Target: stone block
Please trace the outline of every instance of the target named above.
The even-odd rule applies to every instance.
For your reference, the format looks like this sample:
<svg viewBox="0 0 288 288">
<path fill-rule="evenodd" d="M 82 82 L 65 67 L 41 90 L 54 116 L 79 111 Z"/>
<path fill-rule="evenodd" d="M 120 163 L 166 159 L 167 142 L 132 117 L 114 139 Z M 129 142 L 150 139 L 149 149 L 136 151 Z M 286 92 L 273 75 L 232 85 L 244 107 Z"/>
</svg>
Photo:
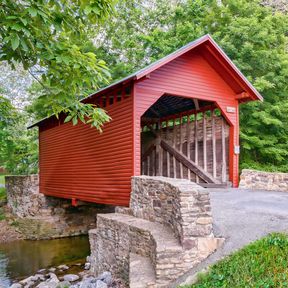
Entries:
<svg viewBox="0 0 288 288">
<path fill-rule="evenodd" d="M 266 172 L 254 170 L 243 169 L 240 177 L 240 181 L 239 188 L 249 189 L 262 190 L 280 191 L 284 192 L 288 192 L 288 173 L 278 173 Z"/>
<path fill-rule="evenodd" d="M 225 240 L 224 238 L 209 238 L 205 237 L 207 238 L 197 238 L 198 246 L 198 251 L 203 254 L 209 254 L 214 251 L 221 246 L 222 246 Z"/>
</svg>

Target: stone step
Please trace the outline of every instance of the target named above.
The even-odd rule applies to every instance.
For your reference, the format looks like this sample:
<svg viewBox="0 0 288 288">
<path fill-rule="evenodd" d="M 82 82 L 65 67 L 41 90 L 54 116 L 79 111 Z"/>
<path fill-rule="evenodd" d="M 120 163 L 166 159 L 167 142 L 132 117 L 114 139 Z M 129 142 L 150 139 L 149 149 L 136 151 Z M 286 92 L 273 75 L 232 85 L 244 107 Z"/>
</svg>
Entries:
<svg viewBox="0 0 288 288">
<path fill-rule="evenodd" d="M 130 287 L 140 288 L 145 287 L 150 288 L 155 287 L 159 288 L 166 287 L 173 281 L 182 275 L 205 258 L 217 247 L 216 238 L 197 238 L 196 244 L 189 249 L 183 248 L 173 232 L 171 228 L 157 222 L 153 222 L 140 218 L 125 214 L 117 213 L 111 214 L 98 214 L 97 229 L 89 232 L 92 243 L 96 242 L 92 239 L 97 236 L 97 246 L 91 248 L 95 255 L 92 252 L 91 256 L 97 263 L 101 263 L 100 269 L 94 272 L 101 273 L 106 267 L 107 259 L 115 259 L 116 273 L 121 272 L 118 276 L 127 279 L 127 284 L 131 281 Z M 107 256 L 98 252 L 100 247 L 110 247 Z M 142 275 L 145 280 L 144 282 L 140 279 Z M 208 248 L 213 244 L 212 249 Z M 115 257 L 120 254 L 122 257 Z"/>
<path fill-rule="evenodd" d="M 149 262 L 152 267 L 157 286 L 156 287 L 162 287 L 157 284 L 167 283 L 167 278 L 163 270 L 165 270 L 169 267 L 165 265 L 169 259 L 178 259 L 178 263 L 183 261 L 180 259 L 183 252 L 182 247 L 178 239 L 174 235 L 172 229 L 162 224 L 135 217 L 130 215 L 117 213 L 112 214 L 98 214 L 98 229 L 101 229 L 103 223 L 111 223 L 109 226 L 113 225 L 117 231 L 123 231 L 130 239 L 129 243 L 130 247 L 123 248 L 131 253 L 134 260 L 133 255 L 137 255 L 138 259 L 149 259 Z M 175 266 L 173 262 L 173 268 L 169 266 L 171 274 L 175 273 Z M 90 230 L 90 236 L 97 233 L 97 230 Z M 107 234 L 104 238 L 112 236 Z M 110 232 L 105 229 L 105 234 Z M 132 277 L 133 272 L 130 272 L 130 277 Z M 147 286 L 142 287 L 154 287 L 153 285 Z M 133 269 L 134 272 L 137 269 Z M 165 276 L 163 280 L 163 275 Z"/>
<path fill-rule="evenodd" d="M 153 266 L 149 257 L 145 257 L 138 255 L 134 253 L 130 253 L 130 257 L 129 274 L 130 283 L 129 287 L 132 288 L 141 288 L 154 287 L 156 281 L 155 272 Z"/>
<path fill-rule="evenodd" d="M 156 243 L 156 249 L 157 253 L 161 253 L 163 251 L 169 251 L 177 253 L 183 250 L 178 239 L 174 235 L 173 231 L 168 227 L 156 222 L 152 222 L 144 219 L 134 217 L 130 215 L 117 213 L 112 213 L 110 214 L 98 214 L 98 217 L 104 218 L 110 220 L 117 222 L 121 225 L 129 226 L 131 231 L 133 227 L 148 233 L 152 236 Z"/>
</svg>

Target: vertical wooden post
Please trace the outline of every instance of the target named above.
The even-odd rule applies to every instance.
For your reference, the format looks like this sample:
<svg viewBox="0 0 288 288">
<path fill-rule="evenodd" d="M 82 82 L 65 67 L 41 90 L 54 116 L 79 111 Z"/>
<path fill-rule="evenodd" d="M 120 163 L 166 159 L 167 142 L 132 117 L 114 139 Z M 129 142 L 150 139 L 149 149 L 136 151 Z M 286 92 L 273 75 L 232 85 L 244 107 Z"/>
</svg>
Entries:
<svg viewBox="0 0 288 288">
<path fill-rule="evenodd" d="M 207 171 L 207 135 L 206 118 L 206 114 L 207 113 L 203 112 L 203 120 L 202 118 L 203 124 L 203 158 L 204 166 L 204 170 Z"/>
<path fill-rule="evenodd" d="M 239 145 L 239 117 L 238 113 L 239 113 L 238 107 L 236 107 L 236 116 L 234 121 L 234 125 L 230 124 L 229 135 L 229 143 L 230 147 L 229 152 L 229 178 L 232 183 L 233 187 L 237 187 L 238 186 L 239 178 L 239 173 L 238 175 L 239 169 L 239 155 L 235 153 L 234 148 Z"/>
<path fill-rule="evenodd" d="M 173 146 L 175 149 L 176 145 L 176 126 L 175 124 L 176 120 L 174 117 L 173 122 Z M 176 171 L 176 158 L 173 156 L 172 155 L 173 159 L 173 177 L 176 178 L 177 178 Z"/>
<path fill-rule="evenodd" d="M 186 125 L 187 132 L 186 130 L 187 136 L 187 155 L 188 159 L 191 159 L 191 148 L 190 150 L 191 141 L 190 130 L 191 132 L 190 121 L 190 115 L 188 115 L 187 118 L 187 127 Z M 188 179 L 191 180 L 191 172 L 189 168 L 188 171 Z"/>
<path fill-rule="evenodd" d="M 160 143 L 162 135 L 162 125 L 160 119 L 159 121 L 158 126 L 159 132 L 158 136 L 159 135 L 157 143 L 158 151 L 158 175 L 163 176 L 163 158 L 162 149 L 160 145 Z"/>
<path fill-rule="evenodd" d="M 147 159 L 147 175 L 150 176 L 150 157 L 148 154 Z"/>
<path fill-rule="evenodd" d="M 228 123 L 229 125 L 229 148 L 227 146 L 227 150 L 229 149 L 229 179 L 232 183 L 233 187 L 238 187 L 239 175 L 238 167 L 239 163 L 239 155 L 235 154 L 234 147 L 239 145 L 239 112 L 238 103 L 237 101 L 228 105 L 235 108 L 235 112 L 233 113 L 228 113 L 227 110 L 227 104 L 223 105 L 219 104 L 219 108 L 221 109 L 222 115 Z"/>
<path fill-rule="evenodd" d="M 170 155 L 168 151 L 166 152 L 167 154 L 167 177 L 170 177 Z M 167 120 L 166 123 L 166 140 L 168 140 L 169 130 L 169 120 Z"/>
<path fill-rule="evenodd" d="M 221 134 L 222 146 L 222 181 L 224 184 L 227 180 L 226 179 L 226 147 L 225 130 L 225 120 L 222 115 L 221 117 L 222 121 L 221 122 Z"/>
<path fill-rule="evenodd" d="M 157 162 L 156 161 L 156 149 L 154 149 L 153 152 L 152 156 L 153 154 L 153 164 L 152 168 L 153 166 L 152 176 L 156 176 L 156 169 L 157 171 L 156 166 Z"/>
<path fill-rule="evenodd" d="M 179 132 L 180 134 L 179 139 L 180 145 L 179 149 L 181 154 L 183 150 L 183 145 L 182 140 L 183 142 L 182 131 L 183 133 L 182 124 L 183 119 L 184 118 L 180 117 Z M 184 164 L 180 163 L 180 178 L 183 179 L 183 165 Z"/>
<path fill-rule="evenodd" d="M 197 117 L 198 115 L 196 111 L 195 116 L 195 131 L 194 135 L 195 141 L 195 164 L 198 165 L 198 121 Z M 199 178 L 196 174 L 196 183 L 199 183 Z"/>
<path fill-rule="evenodd" d="M 217 174 L 216 168 L 217 170 L 216 148 L 216 138 L 215 119 L 214 110 L 211 111 L 212 123 L 212 145 L 213 161 L 213 177 L 216 178 Z"/>
</svg>

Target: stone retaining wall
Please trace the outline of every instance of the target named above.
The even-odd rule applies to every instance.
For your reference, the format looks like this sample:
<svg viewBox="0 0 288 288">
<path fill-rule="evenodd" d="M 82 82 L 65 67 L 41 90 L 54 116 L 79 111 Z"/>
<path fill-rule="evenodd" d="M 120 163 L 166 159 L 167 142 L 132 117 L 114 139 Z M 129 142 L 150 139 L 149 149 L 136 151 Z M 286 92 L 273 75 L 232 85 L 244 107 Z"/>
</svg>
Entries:
<svg viewBox="0 0 288 288">
<path fill-rule="evenodd" d="M 76 207 L 71 206 L 71 200 L 51 197 L 48 197 L 39 192 L 39 182 L 38 175 L 30 175 L 28 176 L 6 176 L 5 180 L 7 195 L 7 205 L 11 213 L 15 219 L 13 220 L 19 231 L 28 239 L 45 239 L 63 237 L 83 234 L 87 234 L 89 229 L 96 227 L 95 218 L 97 213 L 113 212 L 115 208 L 101 205 L 83 205 Z"/>
<path fill-rule="evenodd" d="M 90 230 L 89 235 L 91 250 L 91 255 L 90 259 L 92 272 L 96 275 L 108 269 L 117 278 L 122 279 L 128 288 L 129 282 L 129 277 L 134 277 L 129 272 L 130 254 L 148 258 L 153 268 L 156 282 L 148 287 L 167 287 L 169 282 L 176 279 L 203 260 L 223 243 L 223 239 L 215 238 L 213 234 L 211 209 L 209 195 L 207 190 L 188 180 L 146 176 L 134 176 L 132 180 L 132 188 L 129 208 L 117 207 L 116 213 L 97 216 L 97 229 Z"/>
<path fill-rule="evenodd" d="M 266 172 L 254 170 L 243 169 L 240 177 L 240 181 L 239 188 L 246 188 L 253 189 L 262 190 L 281 191 L 288 192 L 288 173 L 278 173 Z"/>
<path fill-rule="evenodd" d="M 130 202 L 130 206 L 133 216 L 145 219 L 167 225 L 171 227 L 175 235 L 183 245 L 192 245 L 188 243 L 196 237 L 212 236 L 212 219 L 209 195 L 207 190 L 194 183 L 184 179 L 177 179 L 162 177 L 157 177 L 141 176 L 132 178 L 132 190 Z"/>
<path fill-rule="evenodd" d="M 117 214 L 113 214 L 119 219 L 107 217 L 104 215 L 99 214 L 97 217 L 97 233 L 94 229 L 89 231 L 89 236 L 91 252 L 90 260 L 91 264 L 91 271 L 96 275 L 100 274 L 107 270 L 113 273 L 113 276 L 120 279 L 128 286 L 129 280 L 129 261 L 130 253 L 133 252 L 146 257 L 154 257 L 151 254 L 151 248 L 154 244 L 149 231 L 142 230 L 132 225 L 127 224 L 123 221 L 119 221 L 121 216 L 117 217 Z"/>
</svg>

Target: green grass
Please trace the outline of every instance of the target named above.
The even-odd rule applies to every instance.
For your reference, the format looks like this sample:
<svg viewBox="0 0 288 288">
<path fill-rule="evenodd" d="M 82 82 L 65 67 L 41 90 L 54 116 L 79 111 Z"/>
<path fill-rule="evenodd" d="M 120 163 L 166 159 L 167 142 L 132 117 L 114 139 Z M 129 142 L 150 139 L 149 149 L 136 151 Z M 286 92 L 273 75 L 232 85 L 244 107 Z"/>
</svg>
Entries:
<svg viewBox="0 0 288 288">
<path fill-rule="evenodd" d="M 0 175 L 0 184 L 5 184 L 5 175 Z"/>
<path fill-rule="evenodd" d="M 6 192 L 4 187 L 0 187 L 0 203 L 2 200 L 6 200 Z M 5 175 L 0 175 L 0 184 L 5 184 Z"/>
<path fill-rule="evenodd" d="M 197 283 L 191 286 L 185 286 L 192 288 L 214 288 L 218 287 L 237 288 L 246 288 L 250 287 L 257 288 L 280 288 L 288 287 L 288 235 L 278 233 L 276 234 L 272 234 L 262 239 L 252 243 L 240 250 L 229 256 L 212 266 L 207 274 L 200 274 Z"/>
<path fill-rule="evenodd" d="M 6 198 L 6 192 L 5 188 L 0 188 L 0 201 L 3 200 L 7 199 Z"/>
</svg>

